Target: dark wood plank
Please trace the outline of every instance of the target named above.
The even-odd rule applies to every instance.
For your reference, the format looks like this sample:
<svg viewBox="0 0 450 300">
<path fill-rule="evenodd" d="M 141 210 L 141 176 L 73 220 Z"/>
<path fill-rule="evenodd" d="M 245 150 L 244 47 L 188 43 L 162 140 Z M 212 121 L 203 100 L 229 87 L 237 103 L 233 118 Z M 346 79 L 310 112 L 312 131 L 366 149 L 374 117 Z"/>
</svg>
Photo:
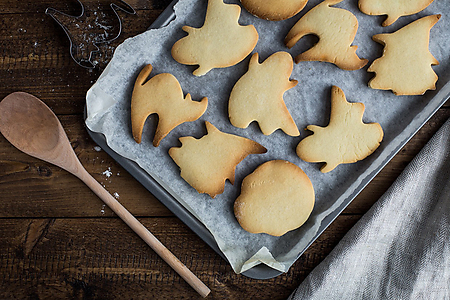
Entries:
<svg viewBox="0 0 450 300">
<path fill-rule="evenodd" d="M 114 298 L 153 299 L 198 299 L 196 293 L 120 220 L 114 219 L 5 219 L 0 227 L 0 298 L 25 298 L 35 294 L 39 300 L 50 295 L 57 298 L 73 297 L 110 299 Z M 212 289 L 212 295 L 207 299 L 243 299 L 244 295 L 246 299 L 285 299 L 306 276 L 331 250 L 339 240 L 358 219 L 354 216 L 342 216 L 325 232 L 287 273 L 270 280 L 255 280 L 234 273 L 229 265 L 178 220 L 174 218 L 147 218 L 139 220 L 146 226 L 201 279 Z"/>
</svg>

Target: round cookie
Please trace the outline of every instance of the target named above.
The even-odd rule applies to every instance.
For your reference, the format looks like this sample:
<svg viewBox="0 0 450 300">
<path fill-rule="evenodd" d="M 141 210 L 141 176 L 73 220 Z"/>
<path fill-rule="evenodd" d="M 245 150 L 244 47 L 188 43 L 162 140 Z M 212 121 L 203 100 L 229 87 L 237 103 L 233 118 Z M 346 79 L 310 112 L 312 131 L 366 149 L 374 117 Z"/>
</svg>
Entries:
<svg viewBox="0 0 450 300">
<path fill-rule="evenodd" d="M 312 183 L 306 174 L 296 165 L 284 160 L 272 160 L 261 165 L 252 173 L 244 178 L 241 189 L 241 193 L 234 203 L 234 212 L 237 219 L 242 228 L 251 233 L 266 233 L 273 236 L 280 236 L 303 225 L 310 215 L 313 209 L 315 200 L 315 195 Z"/>
<path fill-rule="evenodd" d="M 254 15 L 260 18 L 269 20 L 274 21 L 284 20 L 292 17 L 302 10 L 305 6 L 308 0 L 240 0 L 245 9 Z"/>
</svg>

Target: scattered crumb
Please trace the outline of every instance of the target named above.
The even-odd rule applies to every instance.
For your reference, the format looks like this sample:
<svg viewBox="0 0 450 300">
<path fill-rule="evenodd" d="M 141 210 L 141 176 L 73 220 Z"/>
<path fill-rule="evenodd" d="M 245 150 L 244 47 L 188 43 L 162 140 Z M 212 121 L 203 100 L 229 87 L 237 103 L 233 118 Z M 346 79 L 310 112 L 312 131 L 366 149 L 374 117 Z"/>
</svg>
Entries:
<svg viewBox="0 0 450 300">
<path fill-rule="evenodd" d="M 100 211 L 101 214 L 105 214 L 105 206 L 107 205 L 102 205 L 102 207 Z"/>
<path fill-rule="evenodd" d="M 108 178 L 110 178 L 113 173 L 112 174 L 111 169 L 109 166 L 108 169 L 103 172 L 102 174 L 106 176 Z"/>
<path fill-rule="evenodd" d="M 102 150 L 101 147 L 97 146 L 94 146 L 94 150 L 98 152 L 100 152 Z"/>
<path fill-rule="evenodd" d="M 112 195 L 117 199 L 121 198 L 120 197 L 120 195 L 116 192 Z"/>
</svg>

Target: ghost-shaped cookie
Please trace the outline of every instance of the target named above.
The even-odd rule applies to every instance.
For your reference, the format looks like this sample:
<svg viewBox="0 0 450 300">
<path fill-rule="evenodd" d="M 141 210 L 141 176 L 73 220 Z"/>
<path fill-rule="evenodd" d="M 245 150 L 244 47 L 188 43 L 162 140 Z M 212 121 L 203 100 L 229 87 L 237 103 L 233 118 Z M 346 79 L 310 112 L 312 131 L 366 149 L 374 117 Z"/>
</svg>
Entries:
<svg viewBox="0 0 450 300">
<path fill-rule="evenodd" d="M 166 73 L 157 74 L 147 81 L 152 69 L 152 65 L 148 64 L 142 69 L 137 78 L 133 90 L 131 104 L 131 113 L 132 133 L 134 138 L 137 143 L 141 142 L 143 128 L 146 120 L 151 114 L 157 114 L 159 118 L 153 141 L 153 145 L 157 147 L 162 139 L 174 128 L 182 123 L 197 120 L 206 110 L 208 101 L 206 97 L 199 102 L 192 100 L 190 94 L 187 94 L 185 98 L 178 80 L 172 74 Z"/>
<path fill-rule="evenodd" d="M 306 13 L 291 29 L 288 33 L 285 39 L 285 43 L 288 48 L 292 48 L 302 37 L 309 34 L 313 34 L 319 37 L 318 43 L 308 50 L 300 54 L 295 57 L 295 62 L 298 63 L 302 61 L 319 61 L 332 63 L 344 70 L 358 70 L 367 64 L 368 60 L 359 58 L 356 53 L 357 46 L 351 45 L 358 29 L 358 22 L 356 18 L 350 11 L 332 6 L 344 0 L 325 0 Z"/>
<path fill-rule="evenodd" d="M 237 81 L 230 94 L 228 111 L 231 124 L 239 128 L 247 128 L 252 121 L 257 121 L 264 135 L 269 135 L 280 127 L 286 134 L 297 137 L 300 133 L 285 104 L 283 98 L 284 92 L 292 88 L 297 84 L 296 80 L 289 80 L 293 67 L 293 61 L 291 55 L 286 52 L 278 52 L 273 54 L 260 64 L 258 61 L 258 53 L 255 53 L 250 60 L 248 71 Z"/>
<path fill-rule="evenodd" d="M 325 162 L 325 165 L 321 168 L 321 172 L 326 173 L 333 170 L 340 164 L 351 163 L 364 159 L 375 151 L 378 147 L 383 137 L 383 131 L 379 123 L 363 123 L 362 119 L 365 107 L 363 103 L 348 103 L 343 92 L 339 87 L 333 85 L 331 97 L 331 111 L 330 120 L 328 126 L 323 127 L 312 125 L 307 126 L 307 129 L 315 133 L 305 138 L 297 145 L 296 152 L 301 159 L 308 162 Z"/>
<path fill-rule="evenodd" d="M 261 154 L 267 151 L 263 146 L 249 139 L 235 135 L 226 133 L 220 131 L 210 123 L 206 121 L 207 134 L 198 140 L 190 136 L 178 138 L 183 145 L 180 147 L 173 147 L 169 149 L 169 154 L 181 170 L 181 177 L 200 193 L 207 193 L 213 198 L 218 194 L 223 193 L 227 178 L 233 185 L 234 183 L 236 166 L 250 154 Z"/>
<path fill-rule="evenodd" d="M 307 175 L 296 165 L 284 160 L 272 160 L 261 165 L 252 173 L 244 178 L 241 189 L 241 193 L 234 203 L 234 213 L 238 221 L 242 228 L 251 233 L 265 233 L 274 236 L 280 236 L 303 225 L 309 217 L 313 209 L 315 200 L 315 195 L 313 186 Z"/>
<path fill-rule="evenodd" d="M 251 53 L 258 41 L 258 33 L 253 25 L 242 26 L 238 22 L 241 10 L 240 5 L 226 4 L 221 0 L 208 0 L 208 5 L 204 25 L 200 28 L 195 28 L 187 26 L 181 27 L 189 35 L 177 41 L 173 46 L 171 52 L 173 58 L 178 62 L 182 64 L 200 66 L 192 73 L 197 76 L 202 76 L 214 68 L 222 68 L 232 66 L 238 63 Z"/>
</svg>

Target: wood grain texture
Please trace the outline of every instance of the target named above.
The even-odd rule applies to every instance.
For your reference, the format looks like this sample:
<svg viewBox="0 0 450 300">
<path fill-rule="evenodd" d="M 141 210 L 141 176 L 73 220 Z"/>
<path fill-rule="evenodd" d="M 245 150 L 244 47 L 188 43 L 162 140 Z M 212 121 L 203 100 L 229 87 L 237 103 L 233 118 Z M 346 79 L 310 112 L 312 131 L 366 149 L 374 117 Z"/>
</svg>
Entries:
<svg viewBox="0 0 450 300">
<path fill-rule="evenodd" d="M 63 30 L 44 12 L 48 6 L 72 14 L 79 14 L 80 8 L 76 0 L 55 1 L 51 0 L 0 0 L 0 99 L 15 91 L 29 92 L 42 99 L 58 116 L 81 163 L 111 194 L 116 193 L 118 200 L 146 226 L 184 263 L 212 289 L 212 294 L 206 299 L 285 299 L 326 256 L 346 233 L 387 189 L 416 154 L 450 116 L 450 100 L 445 104 L 361 193 L 291 268 L 287 273 L 270 280 L 256 280 L 234 274 L 229 265 L 103 151 L 99 151 L 86 132 L 83 119 L 86 92 L 102 72 L 104 62 L 91 72 L 75 64 L 69 54 L 69 42 Z M 19 152 L 0 135 L 0 299 L 199 299 L 198 295 L 119 219 L 80 181 L 65 171 Z M 138 12 L 136 16 L 119 13 L 123 21 L 123 32 L 119 39 L 101 49 L 99 60 L 108 61 L 117 45 L 127 38 L 145 31 L 171 0 L 128 0 Z M 108 4 L 106 0 L 82 0 L 92 6 Z"/>
<path fill-rule="evenodd" d="M 174 272 L 165 264 L 125 225 L 118 219 L 5 219 L 0 229 L 0 298 L 26 297 L 35 292 L 40 300 L 50 295 L 61 298 L 78 296 L 82 299 L 110 299 L 131 296 L 135 299 L 198 299 L 196 293 Z M 176 218 L 141 218 L 140 221 L 153 232 L 165 244 L 170 244 L 174 253 L 214 291 L 208 299 L 243 299 L 244 294 L 246 299 L 285 299 L 318 262 L 322 260 L 355 222 L 358 216 L 341 216 L 339 222 L 335 222 L 327 231 L 301 258 L 288 273 L 269 280 L 255 280 L 234 273 L 230 266 Z M 29 236 L 33 226 L 46 229 L 36 230 L 39 241 Z M 11 286 L 22 286 L 19 290 Z M 25 253 L 32 246 L 32 252 Z"/>
</svg>

